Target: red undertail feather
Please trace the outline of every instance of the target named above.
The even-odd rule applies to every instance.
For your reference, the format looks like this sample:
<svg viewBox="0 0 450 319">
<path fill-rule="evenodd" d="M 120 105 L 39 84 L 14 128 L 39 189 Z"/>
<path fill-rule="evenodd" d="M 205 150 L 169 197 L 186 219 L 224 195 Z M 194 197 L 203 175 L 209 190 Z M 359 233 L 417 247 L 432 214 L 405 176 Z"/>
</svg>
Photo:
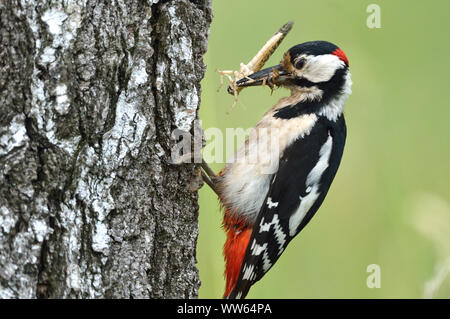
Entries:
<svg viewBox="0 0 450 319">
<path fill-rule="evenodd" d="M 237 281 L 247 246 L 248 246 L 252 230 L 249 226 L 240 219 L 237 219 L 231 216 L 226 211 L 224 218 L 223 224 L 227 234 L 227 238 L 224 246 L 225 270 L 226 285 L 224 297 L 227 297 L 233 289 Z"/>
</svg>

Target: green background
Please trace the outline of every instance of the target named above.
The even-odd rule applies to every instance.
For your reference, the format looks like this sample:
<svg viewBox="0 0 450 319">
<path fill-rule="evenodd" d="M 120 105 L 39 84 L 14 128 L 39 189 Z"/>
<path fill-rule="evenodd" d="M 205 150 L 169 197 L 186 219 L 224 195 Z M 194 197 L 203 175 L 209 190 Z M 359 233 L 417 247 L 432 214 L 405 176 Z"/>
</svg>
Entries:
<svg viewBox="0 0 450 319">
<path fill-rule="evenodd" d="M 214 0 L 213 5 L 214 18 L 211 26 L 208 51 L 205 56 L 207 71 L 203 81 L 200 117 L 204 129 L 218 127 L 225 133 L 226 128 L 248 128 L 254 126 L 264 112 L 290 91 L 278 88 L 271 97 L 269 88 L 251 88 L 244 90 L 231 114 L 225 114 L 234 100 L 223 87 L 218 93 L 219 77 L 215 69 L 238 69 L 240 61 L 247 63 L 271 35 L 288 20 L 296 21 L 293 29 L 265 66 L 277 65 L 285 51 L 294 45 L 311 40 L 325 40 L 335 43 L 346 53 L 349 60 L 353 83 L 353 93 L 347 102 L 345 113 L 348 129 L 348 138 L 341 166 L 324 204 L 309 224 L 290 244 L 277 263 L 250 291 L 249 298 L 423 298 L 426 282 L 445 269 L 441 267 L 450 257 L 450 182 L 449 117 L 450 68 L 448 63 L 450 48 L 450 1 L 308 1 Z M 221 298 L 224 290 L 222 247 L 225 239 L 221 224 L 222 215 L 216 195 L 205 185 L 200 191 L 200 229 L 197 258 L 201 281 L 200 298 Z M 377 3 L 381 10 L 381 29 L 369 29 L 366 24 L 367 5 Z M 369 274 L 366 270 L 371 263 L 381 266 L 381 288 L 369 289 L 365 282 Z M 448 277 L 435 291 L 434 297 L 450 297 L 450 280 Z M 212 168 L 218 172 L 224 165 L 220 163 L 211 163 Z"/>
</svg>

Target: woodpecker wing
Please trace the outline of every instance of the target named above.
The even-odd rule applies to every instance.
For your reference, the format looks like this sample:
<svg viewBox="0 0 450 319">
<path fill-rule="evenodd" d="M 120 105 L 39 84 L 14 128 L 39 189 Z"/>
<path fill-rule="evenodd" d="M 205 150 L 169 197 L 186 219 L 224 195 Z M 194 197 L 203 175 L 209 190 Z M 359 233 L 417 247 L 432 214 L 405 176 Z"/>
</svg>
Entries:
<svg viewBox="0 0 450 319">
<path fill-rule="evenodd" d="M 323 201 L 335 175 L 341 159 L 345 142 L 346 130 L 344 119 L 342 115 L 336 122 L 332 122 L 323 117 L 319 118 L 309 135 L 298 139 L 285 150 L 279 164 L 279 168 L 272 178 L 271 185 L 253 228 L 252 233 L 242 264 L 238 280 L 228 298 L 244 298 L 253 283 L 261 279 L 266 272 L 273 266 L 291 239 L 302 230 L 313 216 Z"/>
</svg>

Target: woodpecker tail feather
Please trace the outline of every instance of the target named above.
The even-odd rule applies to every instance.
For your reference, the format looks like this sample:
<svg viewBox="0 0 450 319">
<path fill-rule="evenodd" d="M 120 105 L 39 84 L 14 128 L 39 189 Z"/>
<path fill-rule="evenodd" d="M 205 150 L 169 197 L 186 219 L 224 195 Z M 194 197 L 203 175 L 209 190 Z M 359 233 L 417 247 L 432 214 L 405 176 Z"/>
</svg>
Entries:
<svg viewBox="0 0 450 319">
<path fill-rule="evenodd" d="M 237 284 L 227 297 L 227 299 L 244 299 L 248 293 L 250 289 L 251 285 L 251 282 L 249 281 L 244 281 L 239 284 Z"/>
</svg>

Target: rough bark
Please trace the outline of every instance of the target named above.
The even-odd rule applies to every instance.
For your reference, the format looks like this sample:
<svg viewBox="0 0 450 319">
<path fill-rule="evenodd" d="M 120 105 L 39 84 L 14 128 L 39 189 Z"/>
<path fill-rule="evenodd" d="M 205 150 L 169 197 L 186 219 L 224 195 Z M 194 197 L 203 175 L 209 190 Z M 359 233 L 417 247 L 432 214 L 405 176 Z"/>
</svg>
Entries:
<svg viewBox="0 0 450 319">
<path fill-rule="evenodd" d="M 200 283 L 196 266 L 195 252 L 198 230 L 198 214 L 197 193 L 191 184 L 198 178 L 198 166 L 193 164 L 178 166 L 166 164 L 175 141 L 171 135 L 174 128 L 190 131 L 197 116 L 200 98 L 200 82 L 206 69 L 201 58 L 206 49 L 211 13 L 210 0 L 142 1 L 137 0 L 91 1 L 82 0 L 12 1 L 0 1 L 0 298 L 196 298 Z"/>
</svg>

